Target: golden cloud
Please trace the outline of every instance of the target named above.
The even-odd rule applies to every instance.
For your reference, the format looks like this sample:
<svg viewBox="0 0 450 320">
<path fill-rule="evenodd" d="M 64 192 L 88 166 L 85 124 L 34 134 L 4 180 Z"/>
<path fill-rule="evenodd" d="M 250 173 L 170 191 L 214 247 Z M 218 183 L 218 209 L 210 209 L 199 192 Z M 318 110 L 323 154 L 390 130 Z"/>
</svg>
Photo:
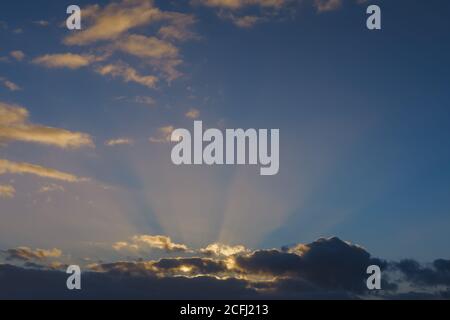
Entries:
<svg viewBox="0 0 450 320">
<path fill-rule="evenodd" d="M 96 72 L 102 75 L 109 75 L 115 78 L 118 77 L 122 78 L 126 82 L 134 82 L 153 89 L 158 81 L 158 78 L 152 75 L 145 76 L 141 75 L 133 68 L 125 64 L 118 64 L 108 64 L 97 68 Z"/>
<path fill-rule="evenodd" d="M 14 259 L 26 261 L 33 260 L 41 260 L 49 258 L 57 258 L 62 255 L 62 251 L 56 248 L 50 249 L 39 249 L 33 250 L 28 247 L 19 247 L 14 249 L 8 249 L 7 252 L 9 260 Z"/>
<path fill-rule="evenodd" d="M 167 58 L 175 58 L 178 54 L 178 49 L 173 45 L 167 41 L 161 40 L 155 37 L 147 37 L 140 35 L 130 35 L 120 40 L 122 41 L 116 43 L 116 48 L 120 50 L 129 54 L 137 56 L 141 58 L 154 58 L 158 59 Z"/>
<path fill-rule="evenodd" d="M 231 246 L 219 243 L 213 243 L 204 248 L 200 249 L 200 252 L 204 254 L 210 255 L 223 256 L 227 257 L 239 254 L 250 252 L 250 251 L 243 246 L 241 245 Z"/>
<path fill-rule="evenodd" d="M 28 163 L 20 162 L 14 162 L 4 159 L 0 159 L 0 175 L 5 174 L 30 174 L 46 178 L 69 182 L 75 182 L 86 181 L 86 178 L 80 178 L 74 175 L 49 168 L 41 166 Z"/>
<path fill-rule="evenodd" d="M 157 129 L 157 135 L 149 138 L 149 141 L 153 143 L 160 143 L 171 142 L 171 135 L 174 130 L 175 130 L 174 126 L 170 125 L 162 127 L 161 127 Z"/>
<path fill-rule="evenodd" d="M 186 117 L 191 119 L 195 119 L 199 118 L 200 114 L 200 111 L 198 109 L 192 108 L 185 114 Z"/>
<path fill-rule="evenodd" d="M 42 65 L 49 68 L 63 68 L 76 69 L 87 66 L 94 62 L 101 60 L 102 59 L 92 55 L 83 55 L 68 53 L 62 54 L 49 54 L 35 58 L 32 62 L 36 64 Z"/>
<path fill-rule="evenodd" d="M 231 21 L 237 26 L 243 28 L 250 28 L 252 27 L 262 20 L 262 18 L 261 17 L 246 15 L 247 16 L 237 17 L 232 16 Z"/>
<path fill-rule="evenodd" d="M 78 148 L 84 146 L 94 146 L 93 142 L 90 136 L 86 134 L 78 132 L 73 132 L 62 129 L 37 125 L 28 122 L 29 114 L 27 110 L 20 106 L 0 102 L 0 142 L 19 141 L 43 144 L 56 146 L 62 148 Z"/>
<path fill-rule="evenodd" d="M 128 145 L 132 145 L 134 143 L 132 139 L 126 138 L 120 138 L 116 139 L 112 139 L 105 142 L 105 145 L 108 146 Z"/>
<path fill-rule="evenodd" d="M 314 5 L 320 13 L 321 12 L 332 11 L 338 9 L 342 4 L 342 0 L 314 0 Z"/>
<path fill-rule="evenodd" d="M 9 185 L 0 185 L 0 198 L 13 198 L 15 195 L 16 190 L 15 189 L 13 186 Z"/>
<path fill-rule="evenodd" d="M 256 6 L 268 8 L 280 8 L 288 2 L 285 0 L 193 0 L 193 3 L 204 5 L 210 7 L 222 8 L 229 9 L 238 9 L 249 6 Z"/>
<path fill-rule="evenodd" d="M 130 29 L 148 24 L 155 21 L 159 21 L 165 18 L 164 13 L 154 6 L 152 0 L 123 0 L 122 2 L 112 3 L 103 8 L 97 5 L 91 6 L 83 8 L 83 17 L 89 26 L 84 30 L 80 32 L 74 33 L 64 39 L 64 43 L 70 45 L 85 45 L 104 40 L 113 40 L 124 34 Z"/>
<path fill-rule="evenodd" d="M 136 235 L 132 237 L 130 242 L 123 241 L 114 243 L 112 247 L 118 251 L 123 250 L 127 250 L 136 251 L 148 249 L 150 248 L 162 250 L 169 252 L 184 252 L 189 250 L 187 246 L 183 244 L 174 243 L 169 236 L 155 235 Z"/>
</svg>

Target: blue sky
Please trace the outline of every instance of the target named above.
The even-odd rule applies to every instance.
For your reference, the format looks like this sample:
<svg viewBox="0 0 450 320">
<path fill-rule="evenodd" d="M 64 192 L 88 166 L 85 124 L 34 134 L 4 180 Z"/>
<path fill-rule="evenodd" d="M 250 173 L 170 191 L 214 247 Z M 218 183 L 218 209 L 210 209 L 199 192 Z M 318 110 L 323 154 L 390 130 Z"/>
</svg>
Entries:
<svg viewBox="0 0 450 320">
<path fill-rule="evenodd" d="M 395 259 L 409 257 L 424 260 L 447 256 L 450 237 L 450 151 L 448 139 L 450 132 L 450 81 L 449 2 L 437 1 L 374 1 L 382 7 L 382 31 L 368 31 L 365 26 L 367 2 L 345 1 L 327 10 L 319 10 L 313 1 L 290 2 L 282 6 L 243 5 L 238 8 L 221 7 L 198 3 L 156 1 L 151 6 L 161 11 L 184 14 L 135 26 L 109 38 L 74 44 L 63 43 L 76 32 L 64 28 L 66 1 L 2 1 L 0 8 L 0 79 L 17 84 L 19 91 L 0 85 L 0 102 L 28 109 L 30 123 L 87 134 L 91 143 L 80 143 L 75 148 L 58 147 L 56 142 L 30 141 L 0 135 L 0 158 L 16 163 L 25 162 L 90 179 L 74 183 L 31 174 L 4 173 L 0 175 L 0 185 L 14 187 L 14 195 L 0 198 L 1 217 L 0 246 L 56 247 L 83 255 L 89 252 L 108 257 L 107 244 L 127 239 L 137 234 L 165 234 L 175 241 L 199 247 L 215 242 L 244 245 L 253 248 L 281 246 L 335 235 L 368 248 L 374 255 Z M 201 120 L 209 127 L 234 128 L 279 128 L 281 138 L 280 173 L 272 177 L 260 177 L 255 167 L 174 167 L 170 161 L 170 144 L 164 141 L 166 132 L 179 127 L 192 128 L 193 118 Z M 120 47 L 134 36 L 157 37 L 163 53 L 140 56 L 131 47 Z M 150 75 L 159 78 L 155 86 L 144 85 L 142 79 L 127 80 L 122 68 L 115 74 L 101 70 L 105 65 L 128 66 L 142 76 Z M 56 54 L 70 54 L 89 59 L 84 66 L 68 67 L 68 55 L 61 66 L 52 65 Z M 169 25 L 179 27 L 180 38 L 164 37 L 159 28 Z M 240 17 L 258 17 L 256 24 L 237 26 Z M 95 14 L 79 34 L 87 31 L 97 22 Z M 100 13 L 108 6 L 109 1 L 98 1 Z M 119 138 L 127 142 L 111 146 L 107 143 Z M 77 1 L 83 9 L 93 1 Z M 175 74 L 169 65 L 176 61 Z"/>
</svg>

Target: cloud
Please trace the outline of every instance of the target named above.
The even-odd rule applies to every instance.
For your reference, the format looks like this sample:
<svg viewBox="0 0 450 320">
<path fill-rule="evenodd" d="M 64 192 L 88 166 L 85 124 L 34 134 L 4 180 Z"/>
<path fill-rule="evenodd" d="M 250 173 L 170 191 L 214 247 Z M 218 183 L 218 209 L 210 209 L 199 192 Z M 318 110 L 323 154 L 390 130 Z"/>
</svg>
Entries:
<svg viewBox="0 0 450 320">
<path fill-rule="evenodd" d="M 260 17 L 248 15 L 240 17 L 238 17 L 232 16 L 231 19 L 234 24 L 239 27 L 244 28 L 250 28 L 252 27 L 262 20 L 262 18 Z"/>
<path fill-rule="evenodd" d="M 22 51 L 18 50 L 14 51 L 11 51 L 10 54 L 12 57 L 18 61 L 22 61 L 25 57 L 25 55 Z"/>
<path fill-rule="evenodd" d="M 173 242 L 170 237 L 159 235 L 136 235 L 132 237 L 130 242 L 123 241 L 114 243 L 112 248 L 118 251 L 123 250 L 128 250 L 137 251 L 151 249 L 156 249 L 163 250 L 167 252 L 184 252 L 189 250 L 186 245 Z"/>
<path fill-rule="evenodd" d="M 416 261 L 411 259 L 407 259 L 394 264 L 393 266 L 405 275 L 407 281 L 419 286 L 450 286 L 450 260 L 440 259 L 435 260 L 431 265 L 425 267 Z"/>
<path fill-rule="evenodd" d="M 96 72 L 104 76 L 108 75 L 115 78 L 117 77 L 121 78 L 126 82 L 133 82 L 145 86 L 149 88 L 155 88 L 158 81 L 157 77 L 152 75 L 148 75 L 144 76 L 139 74 L 135 69 L 127 65 L 122 63 L 116 64 L 108 64 L 97 68 Z"/>
<path fill-rule="evenodd" d="M 155 69 L 161 72 L 169 82 L 181 76 L 181 73 L 175 68 L 183 62 L 178 56 L 178 48 L 169 42 L 164 40 L 161 40 L 155 37 L 148 37 L 140 35 L 129 35 L 116 42 L 114 46 L 116 49 L 131 55 L 136 56 L 146 61 Z"/>
<path fill-rule="evenodd" d="M 34 64 L 42 65 L 49 68 L 63 68 L 76 69 L 87 66 L 94 62 L 98 61 L 103 59 L 92 55 L 83 55 L 68 53 L 62 54 L 49 54 L 35 58 L 33 61 Z"/>
<path fill-rule="evenodd" d="M 244 253 L 250 251 L 243 246 L 241 245 L 230 246 L 225 244 L 217 243 L 213 243 L 204 248 L 200 248 L 200 252 L 207 255 L 224 256 L 226 257 Z"/>
<path fill-rule="evenodd" d="M 80 178 L 74 175 L 53 169 L 41 166 L 28 163 L 20 162 L 14 162 L 4 159 L 0 159 L 0 175 L 7 174 L 30 174 L 46 178 L 69 182 L 77 182 L 86 181 L 86 178 Z"/>
<path fill-rule="evenodd" d="M 162 39 L 169 40 L 184 41 L 192 39 L 198 39 L 199 37 L 191 30 L 191 26 L 195 24 L 196 20 L 192 15 L 183 14 L 174 12 L 166 13 L 166 17 L 170 17 L 168 25 L 164 25 L 159 29 L 158 34 Z"/>
<path fill-rule="evenodd" d="M 161 40 L 155 37 L 147 37 L 140 35 L 130 35 L 115 44 L 116 48 L 120 50 L 129 54 L 137 56 L 143 58 L 154 58 L 158 59 L 165 58 L 173 58 L 177 57 L 178 53 L 178 49 L 173 45 L 167 41 Z"/>
<path fill-rule="evenodd" d="M 318 12 L 334 11 L 335 10 L 342 6 L 342 0 L 314 0 L 314 5 L 316 8 Z"/>
<path fill-rule="evenodd" d="M 59 249 L 45 250 L 40 249 L 34 250 L 24 247 L 7 250 L 7 260 L 27 261 L 26 268 L 21 268 L 10 265 L 0 265 L 0 274 L 3 278 L 0 290 L 0 298 L 28 298 L 31 291 L 34 298 L 45 299 L 55 298 L 100 299 L 116 298 L 139 299 L 163 298 L 168 299 L 355 299 L 366 298 L 389 299 L 444 299 L 450 296 L 449 280 L 450 260 L 437 259 L 429 266 L 424 266 L 412 260 L 404 260 L 398 263 L 390 263 L 374 258 L 362 247 L 346 242 L 334 237 L 297 245 L 280 249 L 262 249 L 251 252 L 241 248 L 215 243 L 205 248 L 214 253 L 214 257 L 168 257 L 157 260 L 137 261 L 98 262 L 83 267 L 83 285 L 85 289 L 75 295 L 60 285 L 67 278 L 67 274 L 54 270 L 62 268 L 61 264 L 52 266 L 33 262 L 58 257 L 62 254 Z M 170 247 L 177 246 L 166 236 L 137 235 L 128 242 L 117 243 L 119 250 L 133 244 L 139 247 L 144 243 L 150 247 L 156 247 L 174 254 Z M 366 288 L 366 267 L 372 264 L 378 264 L 382 270 L 382 290 L 371 291 Z M 395 283 L 389 282 L 391 271 L 404 275 L 405 279 L 400 279 Z M 190 250 L 190 254 L 197 254 L 200 250 Z"/>
<path fill-rule="evenodd" d="M 165 275 L 163 276 L 174 275 L 196 276 L 203 275 L 213 275 L 217 276 L 222 274 L 226 274 L 228 270 L 226 263 L 223 261 L 206 258 L 199 258 L 196 257 L 192 258 L 171 258 L 161 259 L 157 262 L 151 265 L 156 268 L 156 272 Z"/>
<path fill-rule="evenodd" d="M 157 129 L 157 135 L 153 136 L 152 135 L 149 139 L 150 142 L 155 143 L 166 143 L 171 141 L 171 135 L 174 130 L 175 130 L 174 126 L 170 125 L 162 127 L 161 127 Z"/>
<path fill-rule="evenodd" d="M 260 250 L 246 256 L 240 256 L 236 257 L 236 266 L 247 273 L 278 277 L 281 276 L 287 276 L 302 279 L 316 286 L 327 289 L 352 291 L 350 292 L 361 293 L 367 290 L 365 281 L 367 277 L 366 271 L 367 267 L 373 264 L 379 265 L 382 269 L 386 267 L 385 263 L 380 260 L 372 258 L 369 253 L 359 246 L 347 243 L 335 237 L 327 239 L 322 238 L 309 244 L 303 245 L 301 251 L 296 253 L 273 250 Z"/>
<path fill-rule="evenodd" d="M 190 119 L 198 119 L 200 115 L 200 111 L 198 109 L 192 108 L 187 112 L 186 112 L 185 116 Z"/>
<path fill-rule="evenodd" d="M 74 132 L 63 129 L 56 128 L 38 125 L 28 122 L 29 114 L 27 110 L 21 106 L 5 103 L 0 101 L 0 142 L 5 143 L 12 141 L 18 141 L 56 146 L 62 148 L 79 148 L 84 146 L 88 146 L 92 147 L 94 145 L 90 135 L 78 132 Z"/>
<path fill-rule="evenodd" d="M 64 43 L 70 45 L 85 45 L 94 43 L 99 41 L 114 40 L 134 28 L 169 19 L 173 19 L 173 16 L 155 7 L 152 0 L 122 0 L 124 1 L 112 3 L 102 8 L 98 5 L 89 6 L 83 9 L 83 18 L 87 25 L 83 31 L 72 34 L 65 38 Z"/>
<path fill-rule="evenodd" d="M 62 254 L 62 250 L 55 248 L 47 250 L 45 249 L 39 249 L 33 250 L 27 247 L 17 247 L 19 248 L 9 249 L 6 251 L 7 255 L 7 260 L 20 260 L 24 261 L 37 260 L 43 260 L 49 258 L 59 258 Z"/>
<path fill-rule="evenodd" d="M 13 186 L 9 185 L 0 185 L 0 198 L 13 198 L 15 195 L 16 190 L 15 189 Z"/>
<path fill-rule="evenodd" d="M 18 85 L 11 81 L 5 78 L 1 77 L 0 76 L 0 81 L 8 90 L 13 91 L 18 91 L 22 89 L 18 86 Z"/>
<path fill-rule="evenodd" d="M 135 142 L 131 139 L 127 138 L 120 138 L 116 139 L 112 139 L 105 142 L 105 145 L 108 146 L 113 147 L 111 146 L 126 145 L 131 145 Z"/>
<path fill-rule="evenodd" d="M 287 0 L 194 0 L 192 1 L 194 4 L 198 4 L 210 7 L 230 9 L 240 9 L 244 7 L 253 6 L 257 6 L 265 8 L 280 8 L 288 2 Z"/>
<path fill-rule="evenodd" d="M 57 184 L 51 183 L 53 184 L 46 185 L 41 187 L 38 192 L 41 193 L 56 192 L 54 191 L 64 192 L 65 190 L 66 189 L 62 186 Z"/>
<path fill-rule="evenodd" d="M 33 21 L 34 24 L 42 27 L 46 27 L 50 25 L 50 22 L 45 20 L 36 20 L 38 21 Z"/>
<path fill-rule="evenodd" d="M 170 82 L 180 77 L 182 73 L 176 68 L 183 62 L 179 55 L 179 50 L 172 42 L 198 38 L 190 29 L 196 21 L 192 15 L 177 12 L 163 11 L 156 7 L 152 0 L 122 0 L 102 7 L 98 5 L 92 5 L 82 9 L 85 28 L 81 31 L 70 35 L 63 40 L 66 45 L 90 45 L 101 41 L 105 43 L 101 48 L 111 56 L 116 50 L 138 57 L 154 70 L 160 73 L 159 76 Z M 112 73 L 123 78 L 127 82 L 135 82 L 153 88 L 158 80 L 156 76 L 140 76 L 134 68 L 114 63 L 96 69 L 98 73 Z M 148 36 L 133 34 L 128 34 L 132 29 L 154 23 L 158 23 L 156 36 Z"/>
<path fill-rule="evenodd" d="M 210 277 L 198 277 L 194 278 L 178 277 L 159 277 L 146 274 L 142 275 L 131 273 L 126 274 L 114 271 L 102 272 L 85 272 L 83 278 L 83 290 L 69 290 L 63 285 L 67 279 L 67 273 L 53 270 L 38 270 L 28 269 L 7 265 L 0 265 L 0 275 L 2 275 L 2 285 L 0 289 L 0 299 L 49 299 L 192 299 L 244 299 L 255 298 L 259 296 L 255 290 L 248 288 L 245 281 L 233 279 L 220 280 Z"/>
<path fill-rule="evenodd" d="M 155 99 L 149 96 L 136 96 L 134 99 L 135 102 L 141 104 L 143 104 L 149 106 L 154 106 L 156 103 Z"/>
</svg>

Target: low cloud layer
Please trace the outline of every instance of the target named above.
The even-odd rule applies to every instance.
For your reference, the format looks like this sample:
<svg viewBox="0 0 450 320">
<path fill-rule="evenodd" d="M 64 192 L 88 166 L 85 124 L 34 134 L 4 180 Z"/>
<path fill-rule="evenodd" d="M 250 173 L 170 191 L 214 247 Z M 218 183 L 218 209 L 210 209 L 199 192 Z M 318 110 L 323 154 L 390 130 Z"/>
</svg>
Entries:
<svg viewBox="0 0 450 320">
<path fill-rule="evenodd" d="M 192 256 L 162 258 L 158 260 L 130 260 L 92 263 L 84 266 L 82 278 L 83 290 L 71 292 L 65 289 L 64 263 L 57 268 L 54 261 L 44 268 L 46 258 L 59 258 L 62 252 L 56 249 L 49 250 L 22 248 L 6 250 L 8 261 L 20 260 L 28 262 L 27 268 L 5 264 L 0 266 L 0 278 L 3 284 L 0 293 L 0 298 L 27 298 L 30 292 L 40 298 L 75 299 L 79 298 L 92 299 L 284 299 L 359 299 L 370 298 L 399 299 L 430 298 L 441 299 L 449 296 L 450 276 L 450 260 L 438 259 L 428 266 L 423 266 L 414 260 L 405 260 L 398 262 L 389 262 L 373 257 L 363 248 L 334 237 L 280 249 L 248 250 L 241 246 L 228 246 L 218 243 L 212 244 L 203 249 L 189 251 Z M 171 252 L 187 252 L 187 246 L 174 243 L 168 236 L 135 236 L 126 245 L 146 245 Z M 379 265 L 382 271 L 382 290 L 369 291 L 366 285 L 368 265 Z M 15 287 L 12 292 L 7 289 Z"/>
</svg>

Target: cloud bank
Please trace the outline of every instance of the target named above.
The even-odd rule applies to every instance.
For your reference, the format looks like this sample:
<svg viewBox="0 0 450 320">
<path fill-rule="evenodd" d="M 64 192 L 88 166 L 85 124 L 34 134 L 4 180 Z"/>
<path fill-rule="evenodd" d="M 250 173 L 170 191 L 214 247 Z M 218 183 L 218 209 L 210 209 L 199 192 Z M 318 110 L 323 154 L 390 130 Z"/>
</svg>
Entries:
<svg viewBox="0 0 450 320">
<path fill-rule="evenodd" d="M 66 299 L 283 299 L 363 299 L 367 298 L 388 299 L 427 298 L 444 299 L 449 297 L 450 275 L 450 260 L 437 259 L 428 268 L 411 259 L 398 262 L 389 262 L 373 257 L 363 248 L 335 237 L 319 239 L 311 243 L 276 249 L 263 249 L 252 251 L 240 246 L 227 246 L 219 243 L 213 244 L 204 249 L 190 251 L 191 256 L 168 257 L 157 260 L 146 260 L 142 259 L 92 263 L 83 267 L 83 291 L 71 292 L 65 289 L 65 276 L 62 263 L 60 270 L 55 270 L 55 263 L 48 266 L 28 264 L 28 268 L 20 267 L 7 264 L 0 265 L 0 278 L 3 284 L 0 290 L 0 298 L 28 298 L 33 291 L 34 297 Z M 44 262 L 48 257 L 57 258 L 62 254 L 58 249 L 46 250 L 41 249 L 33 250 L 24 247 L 6 250 L 8 260 L 14 260 Z M 131 242 L 126 244 L 146 245 L 169 251 L 186 251 L 187 246 L 173 243 L 168 236 L 135 236 Z M 368 265 L 379 265 L 382 270 L 382 291 L 368 291 L 366 284 Z"/>
</svg>

